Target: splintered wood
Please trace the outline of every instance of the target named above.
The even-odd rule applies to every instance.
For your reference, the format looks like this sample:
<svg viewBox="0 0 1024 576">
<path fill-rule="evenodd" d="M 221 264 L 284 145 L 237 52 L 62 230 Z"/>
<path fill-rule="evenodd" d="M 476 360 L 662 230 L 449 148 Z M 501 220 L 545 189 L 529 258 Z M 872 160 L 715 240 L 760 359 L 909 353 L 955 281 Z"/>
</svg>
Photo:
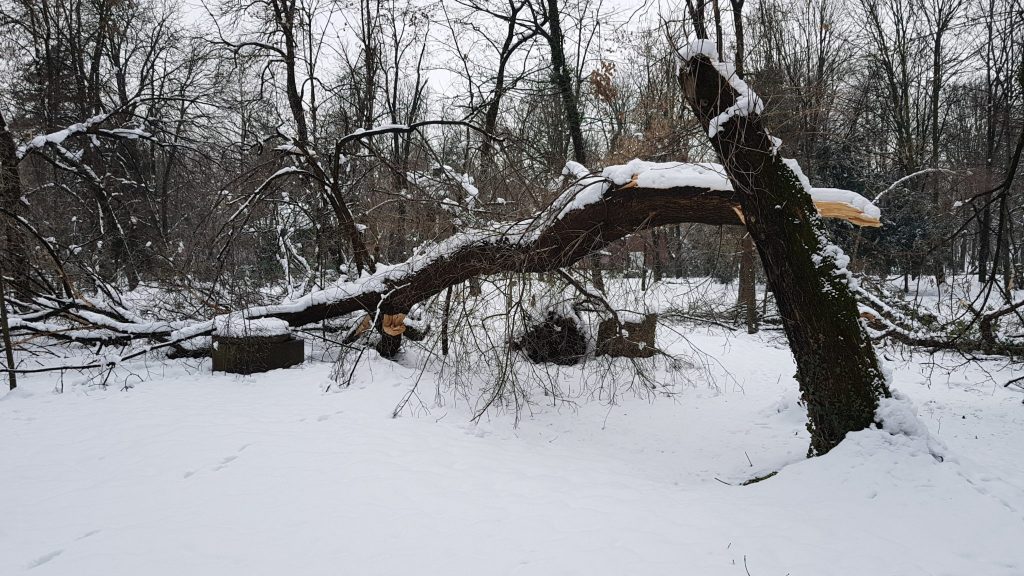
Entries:
<svg viewBox="0 0 1024 576">
<path fill-rule="evenodd" d="M 401 313 L 397 314 L 384 314 L 381 323 L 381 330 L 386 334 L 390 336 L 400 336 L 407 330 L 404 321 L 407 315 Z M 367 313 L 362 319 L 353 336 L 360 335 L 369 329 L 372 324 L 372 316 Z"/>
<path fill-rule="evenodd" d="M 855 225 L 863 227 L 880 227 L 881 223 L 878 217 L 871 216 L 863 212 L 854 206 L 845 202 L 825 201 L 816 200 L 814 203 L 820 215 L 827 218 L 840 219 L 847 221 Z"/>
</svg>

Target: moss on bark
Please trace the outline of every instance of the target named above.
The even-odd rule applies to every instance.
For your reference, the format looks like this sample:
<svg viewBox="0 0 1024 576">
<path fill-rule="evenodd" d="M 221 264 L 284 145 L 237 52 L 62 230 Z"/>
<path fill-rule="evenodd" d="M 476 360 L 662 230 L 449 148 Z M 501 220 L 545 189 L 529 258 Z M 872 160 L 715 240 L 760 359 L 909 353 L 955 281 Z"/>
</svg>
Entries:
<svg viewBox="0 0 1024 576">
<path fill-rule="evenodd" d="M 797 365 L 796 377 L 808 412 L 812 454 L 823 454 L 838 444 L 849 432 L 863 429 L 873 424 L 879 398 L 890 394 L 870 341 L 860 326 L 855 298 L 848 283 L 853 281 L 841 262 L 841 251 L 831 244 L 809 194 L 795 172 L 782 159 L 758 115 L 730 117 L 711 140 L 739 196 L 747 228 L 755 241 Z M 681 71 L 680 80 L 687 100 L 704 127 L 736 101 L 737 93 L 704 56 L 695 56 Z"/>
</svg>

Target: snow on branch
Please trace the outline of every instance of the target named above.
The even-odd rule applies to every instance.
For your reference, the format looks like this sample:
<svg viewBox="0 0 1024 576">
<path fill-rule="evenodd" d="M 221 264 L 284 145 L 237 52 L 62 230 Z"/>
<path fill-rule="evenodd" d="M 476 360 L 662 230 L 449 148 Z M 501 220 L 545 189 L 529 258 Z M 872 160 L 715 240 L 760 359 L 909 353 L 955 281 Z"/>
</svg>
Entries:
<svg viewBox="0 0 1024 576">
<path fill-rule="evenodd" d="M 876 195 L 872 202 L 877 203 L 882 197 L 898 188 L 903 183 L 916 177 L 932 173 L 942 173 L 952 175 L 958 175 L 962 173 L 954 170 L 939 168 L 926 168 L 902 177 L 901 177 L 884 190 Z"/>
<path fill-rule="evenodd" d="M 82 122 L 73 124 L 63 129 L 47 134 L 38 135 L 19 147 L 17 151 L 17 158 L 20 160 L 33 151 L 38 151 L 50 146 L 60 147 L 67 139 L 77 136 L 88 135 L 102 136 L 117 139 L 144 139 L 153 138 L 152 134 L 140 128 L 122 128 L 104 129 L 99 126 L 111 117 L 113 113 L 104 113 L 92 117 Z"/>
<path fill-rule="evenodd" d="M 683 61 L 688 62 L 695 56 L 700 55 L 706 57 L 721 77 L 727 81 L 736 93 L 736 97 L 734 103 L 721 112 L 717 117 L 711 119 L 708 129 L 708 137 L 713 138 L 730 119 L 736 117 L 746 117 L 752 114 L 759 114 L 763 112 L 764 104 L 761 98 L 739 77 L 733 64 L 719 60 L 716 43 L 707 39 L 693 41 L 679 49 L 679 55 Z M 781 140 L 773 139 L 776 150 L 781 144 Z"/>
<path fill-rule="evenodd" d="M 294 166 L 287 166 L 277 171 L 265 179 L 252 193 L 247 195 L 245 200 L 241 205 L 227 220 L 228 223 L 233 222 L 241 214 L 247 211 L 263 194 L 269 188 L 271 184 L 277 180 L 288 176 L 297 174 L 312 175 L 307 171 Z"/>
<path fill-rule="evenodd" d="M 60 130 L 47 134 L 37 136 L 28 142 L 19 147 L 17 155 L 20 160 L 22 158 L 30 152 L 44 147 L 51 144 L 60 145 L 71 136 L 88 133 L 91 129 L 105 121 L 110 116 L 107 114 L 99 114 L 88 119 L 83 122 L 77 123 Z"/>
<path fill-rule="evenodd" d="M 730 119 L 760 114 L 764 106 L 762 99 L 739 77 L 733 64 L 719 60 L 717 47 L 714 41 L 699 39 L 690 42 L 677 51 L 682 61 L 687 62 L 698 56 L 706 59 L 713 69 L 725 80 L 735 93 L 734 103 L 709 121 L 708 136 L 713 139 Z M 846 220 L 858 226 L 879 227 L 881 211 L 872 201 L 853 191 L 834 188 L 818 188 L 812 186 L 795 159 L 782 159 L 811 196 L 818 211 L 822 216 Z M 777 155 L 782 145 L 781 140 L 764 131 L 770 140 L 772 154 Z M 728 179 L 723 167 L 716 165 L 718 174 L 728 183 Z"/>
<path fill-rule="evenodd" d="M 704 187 L 711 190 L 732 191 L 733 187 L 722 165 L 715 163 L 650 162 L 634 159 L 627 164 L 605 168 L 601 175 L 617 186 L 633 186 L 650 189 L 666 189 L 684 186 Z M 843 189 L 812 186 L 794 161 L 786 159 L 804 184 L 820 214 L 825 217 L 845 220 L 859 226 L 879 228 L 881 211 L 874 203 L 858 193 Z"/>
</svg>

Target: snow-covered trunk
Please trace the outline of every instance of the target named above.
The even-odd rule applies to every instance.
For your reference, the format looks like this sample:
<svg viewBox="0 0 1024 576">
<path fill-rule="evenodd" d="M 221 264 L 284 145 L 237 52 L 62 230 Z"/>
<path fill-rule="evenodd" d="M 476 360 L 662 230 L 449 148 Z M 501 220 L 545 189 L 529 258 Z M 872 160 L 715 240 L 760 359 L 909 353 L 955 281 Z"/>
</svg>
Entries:
<svg viewBox="0 0 1024 576">
<path fill-rule="evenodd" d="M 873 423 L 879 398 L 890 394 L 871 344 L 859 325 L 857 305 L 850 287 L 851 277 L 845 266 L 847 258 L 829 241 L 806 186 L 791 164 L 778 155 L 778 141 L 772 138 L 761 122 L 757 97 L 736 76 L 731 66 L 717 63 L 712 43 L 699 41 L 683 53 L 685 61 L 679 77 L 689 105 L 706 128 L 738 195 L 747 226 L 761 257 L 797 366 L 797 377 L 808 411 L 812 453 L 821 454 L 836 446 L 848 432 L 864 429 Z"/>
</svg>

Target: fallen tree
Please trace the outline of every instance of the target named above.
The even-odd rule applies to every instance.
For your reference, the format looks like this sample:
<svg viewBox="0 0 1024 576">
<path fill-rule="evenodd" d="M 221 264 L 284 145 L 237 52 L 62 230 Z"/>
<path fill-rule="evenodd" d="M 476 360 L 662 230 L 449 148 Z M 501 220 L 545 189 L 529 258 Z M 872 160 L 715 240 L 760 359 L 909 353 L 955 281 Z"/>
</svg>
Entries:
<svg viewBox="0 0 1024 576">
<path fill-rule="evenodd" d="M 564 268 L 628 235 L 659 226 L 684 223 L 720 225 L 743 225 L 744 219 L 739 200 L 720 164 L 657 163 L 634 161 L 628 164 L 606 168 L 601 174 L 590 174 L 578 164 L 569 163 L 574 183 L 539 216 L 514 223 L 493 223 L 485 228 L 459 233 L 441 242 L 422 246 L 412 258 L 396 265 L 378 265 L 375 272 L 310 293 L 290 302 L 271 306 L 257 306 L 234 313 L 249 318 L 275 317 L 295 326 L 308 325 L 362 311 L 390 315 L 403 313 L 447 288 L 475 277 L 507 272 L 528 273 L 547 272 Z M 91 342 L 146 338 L 169 343 L 211 333 L 214 321 L 145 322 L 124 308 L 96 302 L 49 296 L 22 305 L 37 310 L 12 319 L 12 327 L 18 331 L 53 335 L 70 341 Z M 879 211 L 869 201 L 853 192 L 814 188 L 815 203 L 822 214 L 867 226 L 879 226 Z M 71 320 L 71 327 L 52 324 L 54 316 Z"/>
<path fill-rule="evenodd" d="M 394 314 L 406 312 L 413 306 L 451 286 L 476 277 L 505 272 L 537 273 L 562 269 L 624 237 L 643 230 L 671 224 L 696 223 L 719 225 L 743 225 L 743 212 L 721 166 L 709 164 L 635 162 L 608 168 L 600 175 L 590 175 L 580 166 L 569 163 L 578 181 L 537 218 L 456 235 L 444 242 L 428 246 L 404 264 L 383 267 L 373 275 L 303 298 L 300 302 L 251 311 L 257 316 L 274 316 L 295 325 L 308 324 L 362 310 Z M 862 225 L 879 225 L 878 210 L 865 199 L 851 192 L 817 189 L 818 202 L 822 212 Z"/>
</svg>

